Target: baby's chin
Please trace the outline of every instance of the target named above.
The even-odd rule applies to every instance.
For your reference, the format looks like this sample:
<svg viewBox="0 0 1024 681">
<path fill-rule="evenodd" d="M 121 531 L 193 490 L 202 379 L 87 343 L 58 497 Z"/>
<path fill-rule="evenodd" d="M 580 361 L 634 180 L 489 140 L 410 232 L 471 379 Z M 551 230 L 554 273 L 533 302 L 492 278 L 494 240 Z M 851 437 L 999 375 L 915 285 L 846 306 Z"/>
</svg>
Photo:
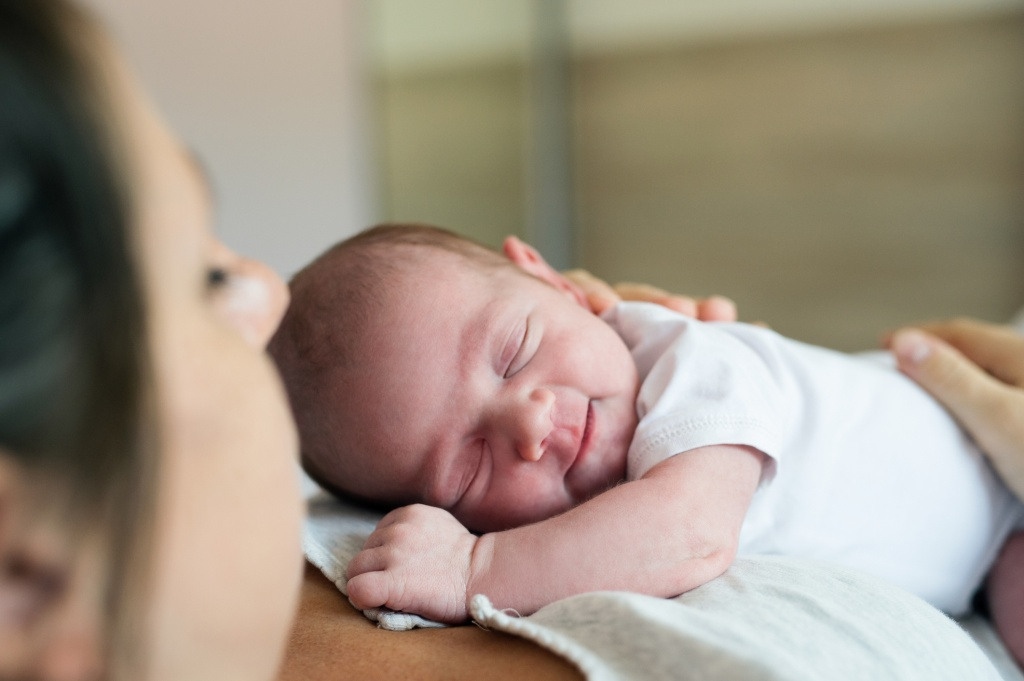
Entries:
<svg viewBox="0 0 1024 681">
<path fill-rule="evenodd" d="M 626 451 L 617 449 L 612 451 L 606 451 L 598 469 L 589 471 L 586 480 L 581 482 L 578 488 L 571 491 L 576 504 L 582 503 L 604 492 L 622 482 L 626 475 Z"/>
<path fill-rule="evenodd" d="M 599 460 L 600 466 L 595 485 L 600 488 L 598 493 L 607 489 L 621 482 L 626 478 L 627 470 L 628 453 L 637 425 L 637 419 L 631 404 L 628 412 L 621 417 L 620 426 L 617 431 L 607 438 L 602 447 L 604 456 Z"/>
<path fill-rule="evenodd" d="M 565 497 L 542 502 L 530 509 L 518 508 L 513 511 L 485 513 L 480 514 L 453 512 L 454 517 L 468 529 L 476 533 L 499 532 L 546 520 L 561 514 L 578 505 Z"/>
</svg>

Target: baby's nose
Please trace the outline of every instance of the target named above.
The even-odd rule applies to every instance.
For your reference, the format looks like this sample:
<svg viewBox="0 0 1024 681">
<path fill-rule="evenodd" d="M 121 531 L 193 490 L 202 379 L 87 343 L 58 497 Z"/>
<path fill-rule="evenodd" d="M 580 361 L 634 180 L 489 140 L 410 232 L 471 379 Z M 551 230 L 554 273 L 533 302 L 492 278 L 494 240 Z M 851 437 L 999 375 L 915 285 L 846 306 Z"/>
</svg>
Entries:
<svg viewBox="0 0 1024 681">
<path fill-rule="evenodd" d="M 539 461 L 544 454 L 546 440 L 552 429 L 551 412 L 555 399 L 554 393 L 546 388 L 538 388 L 531 391 L 526 398 L 521 411 L 520 431 L 516 444 L 516 448 L 521 458 L 527 461 L 534 462 Z"/>
</svg>

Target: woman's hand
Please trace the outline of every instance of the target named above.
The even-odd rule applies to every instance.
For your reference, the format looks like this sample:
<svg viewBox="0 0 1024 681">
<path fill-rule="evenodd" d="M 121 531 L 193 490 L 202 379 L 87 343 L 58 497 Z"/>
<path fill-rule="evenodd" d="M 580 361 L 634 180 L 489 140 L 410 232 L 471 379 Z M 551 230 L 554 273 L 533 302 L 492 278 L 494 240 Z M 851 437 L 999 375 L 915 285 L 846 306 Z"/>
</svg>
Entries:
<svg viewBox="0 0 1024 681">
<path fill-rule="evenodd" d="M 974 320 L 962 319 L 898 330 L 889 337 L 888 344 L 895 354 L 901 370 L 927 390 L 954 414 L 988 456 L 1006 483 L 1020 499 L 1024 499 L 1024 337 L 1010 327 L 990 324 Z"/>
<path fill-rule="evenodd" d="M 582 290 L 592 310 L 599 314 L 621 300 L 625 300 L 655 303 L 689 316 L 705 321 L 735 321 L 737 317 L 736 307 L 732 300 L 719 296 L 714 296 L 704 299 L 672 294 L 664 290 L 650 285 L 627 282 L 617 284 L 613 287 L 584 270 L 578 269 L 565 272 L 564 276 Z"/>
</svg>

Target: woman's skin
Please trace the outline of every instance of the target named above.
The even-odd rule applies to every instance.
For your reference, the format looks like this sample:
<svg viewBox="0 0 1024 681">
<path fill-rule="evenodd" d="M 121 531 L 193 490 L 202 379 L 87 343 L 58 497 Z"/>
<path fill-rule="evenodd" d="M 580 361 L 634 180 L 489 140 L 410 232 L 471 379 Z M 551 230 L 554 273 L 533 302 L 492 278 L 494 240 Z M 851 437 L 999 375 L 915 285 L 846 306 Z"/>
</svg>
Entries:
<svg viewBox="0 0 1024 681">
<path fill-rule="evenodd" d="M 338 593 L 336 585 L 308 565 L 298 615 L 278 681 L 335 681 L 389 679 L 442 679 L 446 681 L 506 680 L 553 681 L 575 681 L 583 678 L 580 672 L 565 659 L 525 639 L 475 626 L 418 629 L 398 633 L 380 629 Z"/>
<path fill-rule="evenodd" d="M 297 437 L 280 381 L 264 349 L 288 302 L 286 286 L 267 266 L 234 255 L 211 235 L 214 209 L 206 182 L 190 155 L 163 123 L 120 58 L 106 44 L 99 47 L 104 72 L 108 74 L 111 117 L 129 179 L 138 252 L 142 263 L 149 320 L 156 403 L 161 443 L 160 496 L 157 507 L 155 569 L 148 607 L 152 646 L 149 652 L 149 679 L 190 680 L 271 679 L 278 665 L 297 602 L 303 563 L 300 540 L 303 509 L 296 470 Z"/>
<path fill-rule="evenodd" d="M 67 537 L 65 518 L 41 508 L 29 496 L 37 489 L 0 451 L 0 557 L 18 560 L 20 575 L 5 565 L 4 583 L 0 593 L 0 679 L 36 679 L 71 680 L 99 678 L 106 665 L 101 647 L 102 634 L 97 625 L 102 617 L 105 562 L 101 552 L 102 536 L 90 532 L 73 543 Z M 39 584 L 49 578 L 62 586 L 57 596 Z M 40 488 L 53 491 L 44 483 Z"/>
</svg>

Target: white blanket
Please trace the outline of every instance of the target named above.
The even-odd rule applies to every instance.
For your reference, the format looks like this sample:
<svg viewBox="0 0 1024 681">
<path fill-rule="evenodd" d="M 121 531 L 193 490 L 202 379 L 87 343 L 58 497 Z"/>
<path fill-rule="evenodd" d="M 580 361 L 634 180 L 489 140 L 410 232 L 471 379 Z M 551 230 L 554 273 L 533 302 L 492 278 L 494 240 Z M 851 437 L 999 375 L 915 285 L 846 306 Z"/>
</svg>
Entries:
<svg viewBox="0 0 1024 681">
<path fill-rule="evenodd" d="M 887 679 L 1024 681 L 991 629 L 977 617 L 968 624 L 971 631 L 986 648 L 989 658 L 959 625 L 923 601 L 877 579 L 853 571 L 804 560 L 768 556 L 740 559 L 721 577 L 674 600 L 621 592 L 598 592 L 572 597 L 552 604 L 525 618 L 496 610 L 482 594 L 471 601 L 472 616 L 480 626 L 529 639 L 573 662 L 588 679 L 816 680 L 823 679 Z M 312 498 L 304 538 L 305 556 L 345 593 L 345 569 L 379 519 L 379 514 L 359 509 L 322 495 Z M 410 614 L 376 610 L 365 613 L 385 629 L 439 626 Z"/>
</svg>

